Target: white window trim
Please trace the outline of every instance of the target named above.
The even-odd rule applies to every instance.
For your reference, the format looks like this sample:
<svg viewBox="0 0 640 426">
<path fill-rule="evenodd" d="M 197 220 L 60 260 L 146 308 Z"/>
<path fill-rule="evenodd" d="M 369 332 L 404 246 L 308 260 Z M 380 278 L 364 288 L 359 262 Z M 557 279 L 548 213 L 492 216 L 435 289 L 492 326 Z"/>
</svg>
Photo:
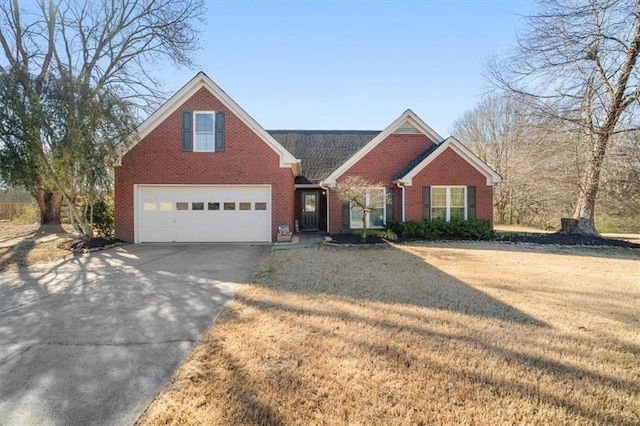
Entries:
<svg viewBox="0 0 640 426">
<path fill-rule="evenodd" d="M 383 226 L 371 226 L 370 219 L 371 217 L 369 212 L 366 217 L 367 225 L 367 229 L 383 229 L 386 225 L 386 207 L 387 203 L 383 202 Z M 350 229 L 363 229 L 363 226 L 359 225 L 354 226 L 352 222 L 352 217 L 353 205 L 354 204 L 350 203 L 350 211 L 349 215 Z M 386 191 L 386 189 L 386 187 L 374 187 L 369 190 L 378 190 Z M 367 193 L 367 205 L 369 200 L 369 191 Z"/>
<path fill-rule="evenodd" d="M 192 118 L 193 123 L 192 124 L 193 131 L 192 134 L 192 138 L 193 152 L 215 152 L 215 146 L 216 122 L 215 124 L 216 118 L 216 111 L 193 111 Z M 196 141 L 197 137 L 196 124 L 196 119 L 197 115 L 202 115 L 205 114 L 212 115 L 213 119 L 213 150 L 198 150 Z"/>
<path fill-rule="evenodd" d="M 445 190 L 446 199 L 445 206 L 446 210 L 445 221 L 450 223 L 451 219 L 450 211 L 451 207 L 451 199 L 450 190 L 453 188 L 463 188 L 464 192 L 463 194 L 464 204 L 464 220 L 468 220 L 467 192 L 467 186 L 461 185 L 455 185 L 447 186 L 440 185 L 436 186 L 431 186 L 432 190 L 438 188 L 444 188 Z M 432 221 L 433 219 L 433 191 L 431 191 L 430 198 L 430 210 L 431 208 L 430 215 Z"/>
</svg>

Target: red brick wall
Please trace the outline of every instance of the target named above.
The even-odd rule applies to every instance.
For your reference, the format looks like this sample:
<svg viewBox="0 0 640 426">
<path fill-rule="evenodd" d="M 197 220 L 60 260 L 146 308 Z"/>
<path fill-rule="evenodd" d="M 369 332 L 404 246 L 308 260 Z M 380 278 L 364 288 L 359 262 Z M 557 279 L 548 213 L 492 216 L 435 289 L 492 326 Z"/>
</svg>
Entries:
<svg viewBox="0 0 640 426">
<path fill-rule="evenodd" d="M 258 136 L 206 89 L 202 88 L 161 123 L 123 157 L 121 166 L 115 168 L 115 218 L 116 236 L 127 241 L 134 241 L 134 184 L 272 184 L 272 233 L 274 237 L 279 224 L 288 224 L 293 230 L 294 210 L 294 178 L 290 168 L 279 168 L 279 156 Z M 203 152 L 182 152 L 182 114 L 184 110 L 195 111 L 225 111 L 225 151 L 209 153 Z"/>
<path fill-rule="evenodd" d="M 493 221 L 493 186 L 486 186 L 486 177 L 451 149 L 447 149 L 417 175 L 413 179 L 412 186 L 405 188 L 405 221 L 422 220 L 422 187 L 436 185 L 455 185 L 476 186 L 476 218 Z M 401 162 L 397 159 L 391 160 L 384 156 L 391 156 L 390 152 L 381 150 L 377 152 L 377 147 L 344 174 L 341 179 L 349 175 L 356 175 L 360 174 L 376 182 L 380 181 L 391 187 L 391 178 L 412 159 L 416 157 L 422 150 L 409 159 L 405 158 L 402 166 L 395 171 L 391 172 Z M 332 191 L 330 202 L 331 215 L 330 220 L 331 233 L 342 233 L 342 204 Z M 402 196 L 401 189 L 396 188 L 394 194 L 394 215 L 399 221 L 402 217 Z M 383 163 L 388 165 L 389 169 L 384 170 Z M 406 135 L 392 135 L 396 136 L 408 136 Z M 381 145 L 386 144 L 386 139 Z"/>
<path fill-rule="evenodd" d="M 463 185 L 476 187 L 476 218 L 493 220 L 493 186 L 486 186 L 486 177 L 449 147 L 412 179 L 412 186 L 406 188 L 406 221 L 422 220 L 422 187 L 436 185 Z"/>
<path fill-rule="evenodd" d="M 381 183 L 387 187 L 395 187 L 392 180 L 396 174 L 433 143 L 430 139 L 423 135 L 391 134 L 349 169 L 336 181 L 339 182 L 348 176 L 362 176 L 374 183 Z M 342 204 L 333 190 L 330 195 L 330 233 L 342 233 Z M 401 220 L 401 190 L 397 187 L 394 192 L 394 217 Z"/>
</svg>

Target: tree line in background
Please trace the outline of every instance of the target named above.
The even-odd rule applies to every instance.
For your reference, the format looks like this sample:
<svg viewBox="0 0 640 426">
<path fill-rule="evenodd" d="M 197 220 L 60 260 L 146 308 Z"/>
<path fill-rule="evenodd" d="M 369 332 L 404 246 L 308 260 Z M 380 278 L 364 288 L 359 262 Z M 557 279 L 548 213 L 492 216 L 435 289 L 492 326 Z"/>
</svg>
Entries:
<svg viewBox="0 0 640 426">
<path fill-rule="evenodd" d="M 580 233 L 595 234 L 596 205 L 601 216 L 640 217 L 639 203 L 640 75 L 637 65 L 640 52 L 640 0 L 540 0 L 536 11 L 526 17 L 524 29 L 517 39 L 517 46 L 510 54 L 492 61 L 488 68 L 490 81 L 503 93 L 489 97 L 455 123 L 453 133 L 507 179 L 496 190 L 496 220 L 505 223 L 535 223 L 543 227 L 556 227 L 560 217 L 572 216 Z"/>
<path fill-rule="evenodd" d="M 556 229 L 560 223 L 560 218 L 572 216 L 575 212 L 581 180 L 590 158 L 588 141 L 578 137 L 560 121 L 541 118 L 533 113 L 525 101 L 515 94 L 493 95 L 484 99 L 473 109 L 467 112 L 453 124 L 452 134 L 495 170 L 506 180 L 494 189 L 494 218 L 497 223 L 533 225 L 545 229 Z M 640 232 L 640 131 L 618 133 L 611 141 L 604 162 L 597 202 L 598 223 L 604 225 L 620 218 L 629 231 Z"/>
</svg>

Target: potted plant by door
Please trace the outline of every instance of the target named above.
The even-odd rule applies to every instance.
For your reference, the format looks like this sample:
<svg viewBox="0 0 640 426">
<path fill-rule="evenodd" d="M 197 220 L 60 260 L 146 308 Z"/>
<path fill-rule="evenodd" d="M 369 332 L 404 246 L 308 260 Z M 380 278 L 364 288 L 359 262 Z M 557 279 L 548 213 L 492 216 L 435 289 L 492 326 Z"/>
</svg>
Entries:
<svg viewBox="0 0 640 426">
<path fill-rule="evenodd" d="M 280 225 L 278 228 L 277 238 L 277 242 L 291 242 L 293 233 L 289 231 L 289 226 L 287 225 Z"/>
</svg>

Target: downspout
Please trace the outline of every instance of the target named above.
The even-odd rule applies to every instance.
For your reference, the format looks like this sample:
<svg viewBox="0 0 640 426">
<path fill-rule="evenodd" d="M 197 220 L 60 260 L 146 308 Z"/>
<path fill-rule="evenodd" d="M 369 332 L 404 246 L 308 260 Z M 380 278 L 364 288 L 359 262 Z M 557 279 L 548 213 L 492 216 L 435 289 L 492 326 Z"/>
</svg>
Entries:
<svg viewBox="0 0 640 426">
<path fill-rule="evenodd" d="M 325 189 L 326 197 L 326 234 L 330 236 L 330 213 L 329 192 L 329 187 L 324 185 L 323 182 L 320 182 L 320 186 L 324 191 Z"/>
<path fill-rule="evenodd" d="M 402 191 L 402 222 L 405 222 L 405 186 L 400 182 L 396 182 L 396 184 Z"/>
</svg>

